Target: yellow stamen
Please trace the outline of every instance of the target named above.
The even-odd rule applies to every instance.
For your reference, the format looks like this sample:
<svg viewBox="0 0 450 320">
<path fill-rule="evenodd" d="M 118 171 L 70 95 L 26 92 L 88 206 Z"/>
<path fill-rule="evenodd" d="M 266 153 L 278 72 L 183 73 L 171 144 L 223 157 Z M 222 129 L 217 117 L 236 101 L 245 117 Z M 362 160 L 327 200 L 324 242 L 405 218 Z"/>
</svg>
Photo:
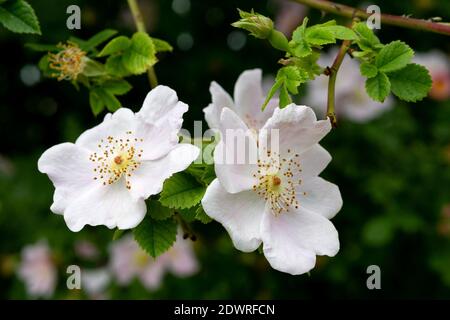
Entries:
<svg viewBox="0 0 450 320">
<path fill-rule="evenodd" d="M 57 78 L 58 81 L 65 80 L 77 80 L 78 75 L 82 73 L 85 65 L 85 60 L 86 52 L 80 49 L 77 44 L 71 42 L 67 42 L 67 44 L 58 43 L 57 47 L 61 49 L 58 53 L 48 53 L 49 64 L 50 68 L 57 71 L 50 76 Z"/>
</svg>

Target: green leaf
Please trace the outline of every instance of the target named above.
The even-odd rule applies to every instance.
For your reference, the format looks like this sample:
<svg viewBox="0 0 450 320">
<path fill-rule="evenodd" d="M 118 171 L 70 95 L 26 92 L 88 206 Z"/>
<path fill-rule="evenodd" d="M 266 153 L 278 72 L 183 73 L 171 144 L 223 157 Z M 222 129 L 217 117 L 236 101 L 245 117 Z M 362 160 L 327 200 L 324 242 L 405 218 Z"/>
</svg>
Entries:
<svg viewBox="0 0 450 320">
<path fill-rule="evenodd" d="M 103 101 L 95 90 L 91 90 L 89 94 L 89 100 L 92 112 L 96 116 L 101 113 L 104 109 L 104 105 Z"/>
<path fill-rule="evenodd" d="M 298 87 L 301 84 L 306 82 L 309 78 L 308 73 L 304 70 L 298 67 L 294 66 L 288 66 L 280 69 L 277 74 L 277 79 L 282 79 L 284 84 L 290 93 L 294 94 L 298 94 Z"/>
<path fill-rule="evenodd" d="M 102 102 L 106 107 L 109 111 L 113 112 L 117 110 L 121 107 L 121 103 L 120 102 L 112 93 L 107 91 L 101 87 L 97 87 L 92 90 L 93 91 L 94 91 L 97 97 L 98 96 L 102 101 Z"/>
<path fill-rule="evenodd" d="M 289 44 L 290 48 L 290 52 L 295 56 L 301 58 L 306 57 L 312 53 L 313 52 L 309 44 L 304 40 L 305 41 L 293 42 L 291 41 Z"/>
<path fill-rule="evenodd" d="M 131 74 L 128 70 L 124 65 L 122 61 L 122 56 L 120 55 L 113 55 L 115 56 L 110 56 L 106 61 L 105 67 L 108 74 L 118 77 L 125 77 L 131 75 Z"/>
<path fill-rule="evenodd" d="M 212 220 L 213 219 L 209 217 L 204 210 L 202 206 L 199 206 L 196 210 L 196 220 L 198 220 L 204 224 L 210 223 Z"/>
<path fill-rule="evenodd" d="M 203 164 L 192 163 L 185 171 L 197 179 L 197 181 L 201 181 L 201 178 L 203 174 L 205 167 L 205 165 Z"/>
<path fill-rule="evenodd" d="M 269 91 L 263 104 L 261 109 L 262 109 L 263 112 L 268 103 L 279 89 L 283 83 L 283 81 L 284 80 L 280 79 L 276 81 Z"/>
<path fill-rule="evenodd" d="M 105 56 L 124 51 L 130 47 L 131 45 L 131 40 L 125 36 L 120 36 L 113 39 L 107 44 L 105 46 L 98 55 L 98 57 L 102 57 Z"/>
<path fill-rule="evenodd" d="M 305 32 L 306 41 L 310 44 L 319 46 L 327 44 L 336 43 L 336 39 L 347 40 L 354 40 L 358 38 L 354 31 L 346 27 L 337 25 L 334 20 L 330 20 L 325 23 L 321 24 L 317 24 L 306 29 Z"/>
<path fill-rule="evenodd" d="M 166 207 L 162 205 L 159 201 L 154 200 L 151 200 L 147 201 L 147 211 L 148 213 L 153 219 L 158 220 L 164 220 L 170 218 L 174 214 L 174 210 Z"/>
<path fill-rule="evenodd" d="M 280 108 L 284 107 L 292 102 L 289 93 L 294 94 L 298 94 L 298 86 L 303 83 L 309 80 L 309 76 L 308 72 L 297 66 L 287 66 L 281 68 L 278 72 L 273 86 L 270 90 L 262 107 L 263 111 L 266 106 L 268 102 L 273 96 L 278 89 L 280 90 Z"/>
<path fill-rule="evenodd" d="M 368 94 L 371 98 L 377 101 L 382 102 L 383 102 L 388 95 L 389 94 L 391 85 L 389 80 L 385 73 L 378 73 L 375 77 L 367 79 L 365 87 Z"/>
<path fill-rule="evenodd" d="M 151 256 L 155 258 L 170 249 L 176 240 L 177 230 L 177 224 L 173 219 L 159 220 L 152 219 L 151 217 L 147 216 L 133 231 L 134 238 L 143 250 L 144 250 Z"/>
<path fill-rule="evenodd" d="M 353 30 L 354 30 L 358 37 L 357 41 L 356 41 L 359 47 L 363 50 L 376 50 L 382 46 L 378 38 L 374 33 L 373 30 L 370 29 L 365 22 L 359 22 L 353 26 Z"/>
<path fill-rule="evenodd" d="M 279 104 L 280 108 L 283 108 L 292 103 L 292 100 L 284 83 L 280 90 L 279 100 Z"/>
<path fill-rule="evenodd" d="M 162 193 L 161 191 L 160 201 L 163 205 L 170 208 L 181 209 L 189 208 L 199 203 L 203 196 L 206 190 L 206 188 L 195 180 L 195 178 L 188 174 L 183 172 L 179 172 L 181 173 L 177 173 L 165 181 Z"/>
<path fill-rule="evenodd" d="M 25 47 L 38 52 L 46 52 L 53 51 L 57 51 L 60 49 L 55 45 L 50 44 L 32 43 L 27 43 L 26 42 Z"/>
<path fill-rule="evenodd" d="M 173 51 L 173 47 L 167 42 L 163 40 L 151 37 L 154 44 L 156 52 L 171 52 Z"/>
<path fill-rule="evenodd" d="M 308 22 L 308 18 L 306 17 L 305 17 L 302 24 L 294 30 L 292 37 L 292 39 L 289 43 L 290 49 L 291 47 L 290 53 L 297 57 L 301 57 L 299 58 L 305 57 L 312 53 L 312 49 L 311 48 L 306 40 L 306 27 Z"/>
<path fill-rule="evenodd" d="M 101 86 L 107 91 L 114 95 L 121 95 L 125 94 L 131 90 L 132 86 L 125 80 L 108 80 L 104 82 L 103 82 Z"/>
<path fill-rule="evenodd" d="M 357 36 L 355 32 L 351 29 L 344 26 L 335 25 L 333 26 L 329 26 L 322 28 L 332 33 L 336 39 L 345 40 L 356 40 Z"/>
<path fill-rule="evenodd" d="M 368 78 L 372 78 L 376 76 L 378 72 L 378 70 L 376 66 L 374 64 L 366 62 L 363 62 L 360 66 L 360 74 Z"/>
<path fill-rule="evenodd" d="M 203 182 L 207 185 L 209 185 L 216 177 L 214 165 L 207 165 L 205 168 L 205 169 L 201 178 Z"/>
<path fill-rule="evenodd" d="M 95 77 L 102 76 L 106 74 L 106 70 L 104 65 L 98 62 L 87 57 L 84 57 L 85 65 L 82 74 L 87 77 Z"/>
<path fill-rule="evenodd" d="M 409 46 L 402 42 L 397 40 L 390 43 L 384 46 L 380 51 L 376 57 L 375 63 L 379 71 L 387 73 L 401 69 L 405 67 L 411 60 L 414 55 L 414 52 Z"/>
<path fill-rule="evenodd" d="M 336 39 L 333 33 L 324 28 L 319 28 L 315 26 L 314 27 L 308 28 L 306 30 L 305 34 L 306 40 L 308 44 L 317 45 L 323 45 L 327 44 L 336 43 Z"/>
<path fill-rule="evenodd" d="M 146 33 L 142 32 L 136 32 L 132 37 L 131 42 L 131 46 L 123 53 L 122 61 L 124 65 L 131 73 L 136 74 L 140 74 L 146 71 L 150 67 L 154 65 L 157 61 L 155 54 L 156 53 L 154 45 L 150 37 Z"/>
<path fill-rule="evenodd" d="M 421 65 L 415 64 L 409 64 L 404 68 L 395 72 L 389 73 L 389 79 L 391 83 L 391 89 L 394 94 L 401 99 L 407 101 L 415 102 L 421 100 L 426 97 L 432 85 L 432 80 L 430 75 L 427 69 Z"/>
<path fill-rule="evenodd" d="M 186 209 L 178 209 L 178 213 L 181 215 L 182 219 L 189 223 L 195 221 L 197 214 L 196 209 L 197 211 L 197 207 L 196 206 Z"/>
<path fill-rule="evenodd" d="M 300 58 L 294 58 L 295 60 L 295 65 L 300 68 L 307 72 L 309 76 L 310 81 L 311 80 L 315 79 L 316 76 L 322 74 L 323 70 L 324 69 L 320 66 L 319 66 L 317 62 L 320 56 L 320 52 L 311 52 L 313 53 L 307 56 L 308 57 Z"/>
<path fill-rule="evenodd" d="M 0 9 L 0 21 L 4 26 L 6 28 L 13 32 L 18 33 L 41 34 L 39 22 L 32 7 L 24 0 L 13 0 L 1 4 Z"/>
<path fill-rule="evenodd" d="M 117 31 L 115 30 L 110 29 L 106 29 L 96 34 L 84 42 L 84 47 L 81 48 L 86 51 L 90 51 L 94 49 L 99 45 L 106 41 L 117 33 Z"/>
</svg>

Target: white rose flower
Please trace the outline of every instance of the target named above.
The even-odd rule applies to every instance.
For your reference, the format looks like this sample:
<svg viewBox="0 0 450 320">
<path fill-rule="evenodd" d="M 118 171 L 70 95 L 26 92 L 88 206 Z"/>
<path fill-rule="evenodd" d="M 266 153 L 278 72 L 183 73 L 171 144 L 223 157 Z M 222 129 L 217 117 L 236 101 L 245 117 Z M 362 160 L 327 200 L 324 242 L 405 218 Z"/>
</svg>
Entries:
<svg viewBox="0 0 450 320">
<path fill-rule="evenodd" d="M 307 272 L 315 266 L 316 255 L 334 256 L 339 250 L 338 234 L 330 220 L 342 207 L 342 199 L 338 187 L 318 177 L 331 160 L 331 155 L 317 143 L 332 129 L 329 120 L 317 121 L 312 108 L 292 104 L 283 109 L 276 108 L 271 118 L 269 118 L 256 137 L 235 112 L 228 108 L 224 108 L 221 114 L 219 126 L 222 138 L 216 148 L 214 155 L 217 178 L 209 186 L 202 201 L 203 208 L 208 215 L 222 224 L 230 235 L 235 247 L 244 252 L 254 251 L 263 243 L 264 254 L 273 268 L 295 275 Z M 244 136 L 247 140 L 245 154 L 256 150 L 258 154 L 258 163 L 230 164 L 219 163 L 233 148 L 234 138 L 231 142 L 223 138 L 227 130 L 234 130 L 236 136 Z M 275 152 L 263 146 L 261 141 L 269 141 L 274 131 L 278 129 L 279 143 L 279 151 Z"/>
<path fill-rule="evenodd" d="M 198 148 L 189 144 L 178 144 L 178 133 L 182 124 L 182 117 L 189 107 L 178 99 L 174 90 L 164 86 L 159 86 L 149 92 L 140 111 L 135 114 L 130 109 L 122 108 L 111 114 L 106 115 L 103 122 L 97 126 L 84 132 L 75 143 L 63 143 L 46 150 L 39 160 L 38 167 L 41 172 L 48 174 L 55 187 L 54 201 L 51 209 L 54 213 L 63 214 L 67 225 L 71 231 L 79 231 L 86 225 L 104 225 L 110 228 L 128 229 L 136 227 L 142 220 L 146 213 L 145 199 L 161 191 L 165 180 L 175 173 L 186 169 L 197 157 L 199 153 Z"/>
<path fill-rule="evenodd" d="M 53 295 L 57 282 L 57 270 L 52 258 L 50 249 L 46 241 L 41 241 L 35 244 L 25 246 L 22 251 L 21 260 L 18 270 L 18 275 L 20 279 L 24 281 L 28 295 L 33 298 L 43 297 L 45 298 L 49 298 Z"/>
<path fill-rule="evenodd" d="M 212 97 L 212 102 L 204 109 L 205 119 L 211 129 L 218 129 L 220 120 L 221 111 L 226 107 L 234 111 L 251 130 L 258 131 L 272 114 L 274 110 L 279 104 L 278 98 L 271 98 L 263 113 L 261 108 L 265 100 L 265 97 L 262 86 L 262 71 L 259 69 L 247 70 L 241 73 L 236 82 L 234 89 L 234 101 L 230 96 L 219 84 L 214 81 L 211 84 L 209 89 Z"/>
<path fill-rule="evenodd" d="M 335 92 L 335 107 L 337 116 L 348 119 L 355 122 L 362 123 L 372 120 L 379 116 L 384 112 L 392 108 L 394 100 L 390 94 L 383 103 L 372 100 L 368 95 L 365 89 L 365 78 L 361 76 L 359 69 L 359 63 L 347 56 L 345 57 L 339 70 L 337 76 Z M 329 77 L 322 74 L 309 83 L 308 93 L 305 99 L 305 103 L 313 107 L 319 116 L 325 115 L 327 107 L 327 94 Z M 322 54 L 319 60 L 319 64 L 323 66 L 331 66 L 337 54 L 337 50 L 332 50 L 327 54 Z"/>
</svg>

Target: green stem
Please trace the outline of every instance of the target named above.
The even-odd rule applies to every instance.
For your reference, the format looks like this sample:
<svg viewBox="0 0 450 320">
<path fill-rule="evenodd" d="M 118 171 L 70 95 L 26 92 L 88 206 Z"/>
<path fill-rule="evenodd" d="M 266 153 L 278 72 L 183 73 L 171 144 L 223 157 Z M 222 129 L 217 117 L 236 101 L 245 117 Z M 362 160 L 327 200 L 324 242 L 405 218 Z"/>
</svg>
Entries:
<svg viewBox="0 0 450 320">
<path fill-rule="evenodd" d="M 330 120 L 333 127 L 337 127 L 337 120 L 335 112 L 335 87 L 337 75 L 338 71 L 347 52 L 352 42 L 346 39 L 342 44 L 332 66 L 329 68 L 327 68 L 325 73 L 329 76 L 328 88 L 327 111 L 327 116 Z"/>
<path fill-rule="evenodd" d="M 138 32 L 146 32 L 145 24 L 140 10 L 136 0 L 127 0 L 131 12 Z M 150 67 L 147 72 L 150 85 L 151 88 L 157 87 L 158 83 L 157 77 L 153 67 Z"/>
<path fill-rule="evenodd" d="M 411 18 L 403 16 L 399 16 L 387 14 L 381 14 L 381 22 L 385 24 L 406 28 L 441 34 L 450 36 L 450 24 L 446 23 L 435 22 L 427 20 Z M 323 11 L 350 18 L 356 17 L 365 20 L 372 15 L 363 10 L 340 4 L 329 1 L 317 0 L 291 0 L 298 3 Z"/>
</svg>

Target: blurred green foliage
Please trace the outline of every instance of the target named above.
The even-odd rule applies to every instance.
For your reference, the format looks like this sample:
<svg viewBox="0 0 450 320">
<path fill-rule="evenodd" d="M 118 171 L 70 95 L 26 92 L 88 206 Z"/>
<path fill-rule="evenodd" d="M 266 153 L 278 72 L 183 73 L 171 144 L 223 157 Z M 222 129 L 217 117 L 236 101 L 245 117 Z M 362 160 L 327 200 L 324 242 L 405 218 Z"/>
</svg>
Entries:
<svg viewBox="0 0 450 320">
<path fill-rule="evenodd" d="M 324 139 L 323 144 L 334 158 L 322 176 L 340 186 L 345 206 L 333 220 L 340 234 L 341 250 L 335 258 L 319 258 L 316 267 L 310 274 L 295 277 L 272 270 L 259 252 L 247 254 L 235 250 L 224 229 L 215 222 L 206 225 L 196 222 L 192 227 L 197 237 L 196 248 L 202 270 L 192 278 L 183 279 L 167 276 L 160 290 L 150 294 L 136 281 L 126 289 L 112 285 L 108 292 L 111 298 L 372 298 L 450 298 L 450 232 L 443 232 L 439 225 L 446 222 L 441 213 L 450 202 L 450 101 L 438 102 L 426 99 L 414 105 L 398 101 L 394 109 L 368 124 L 355 124 L 341 120 L 338 127 Z M 43 37 L 17 35 L 2 29 L 0 33 L 3 62 L 0 66 L 0 131 L 0 298 L 26 298 L 25 288 L 13 272 L 23 246 L 46 237 L 54 252 L 59 271 L 59 282 L 55 298 L 84 298 L 83 292 L 66 290 L 66 266 L 74 263 L 86 268 L 104 265 L 108 260 L 107 250 L 114 232 L 103 227 L 87 227 L 79 233 L 70 233 L 61 216 L 50 213 L 53 189 L 49 180 L 37 171 L 37 159 L 44 150 L 57 143 L 74 140 L 83 131 L 99 122 L 101 118 L 94 119 L 84 95 L 74 90 L 70 83 L 46 80 L 30 85 L 24 84 L 24 66 L 37 64 L 40 55 L 24 47 L 26 42 L 56 43 L 71 36 L 85 39 L 105 28 L 112 28 L 130 36 L 135 30 L 125 1 L 41 1 L 30 1 L 40 21 Z M 210 80 L 216 80 L 230 92 L 237 76 L 245 69 L 260 67 L 267 73 L 274 73 L 279 54 L 267 44 L 249 37 L 241 50 L 235 51 L 229 48 L 230 33 L 237 31 L 229 25 L 237 19 L 236 7 L 272 16 L 278 11 L 274 1 L 190 1 L 190 11 L 182 15 L 173 12 L 172 1 L 146 1 L 141 2 L 150 34 L 174 44 L 174 51 L 163 55 L 156 69 L 160 82 L 176 89 L 181 100 L 191 105 L 183 126 L 191 129 L 193 121 L 203 119 L 202 109 L 211 101 L 208 90 Z M 412 14 L 416 17 L 450 16 L 450 2 L 434 0 L 394 1 L 371 1 L 381 6 L 382 11 L 397 14 Z M 435 48 L 450 52 L 448 39 L 442 36 L 384 26 L 378 35 L 385 43 L 399 39 L 411 44 L 416 51 L 425 51 Z M 146 76 L 130 79 L 134 89 L 121 98 L 123 104 L 137 111 L 149 89 Z M 81 260 L 73 253 L 76 239 L 89 239 L 101 248 L 101 257 L 95 262 Z M 82 9 L 82 29 L 77 31 L 66 30 L 65 23 L 67 5 L 77 3 Z M 382 290 L 369 291 L 366 286 L 366 268 L 373 264 L 379 265 L 382 272 Z M 193 40 L 193 47 L 184 51 L 179 35 L 189 33 Z M 320 12 L 309 11 L 310 22 L 320 22 Z M 355 6 L 359 1 L 342 1 Z"/>
</svg>

